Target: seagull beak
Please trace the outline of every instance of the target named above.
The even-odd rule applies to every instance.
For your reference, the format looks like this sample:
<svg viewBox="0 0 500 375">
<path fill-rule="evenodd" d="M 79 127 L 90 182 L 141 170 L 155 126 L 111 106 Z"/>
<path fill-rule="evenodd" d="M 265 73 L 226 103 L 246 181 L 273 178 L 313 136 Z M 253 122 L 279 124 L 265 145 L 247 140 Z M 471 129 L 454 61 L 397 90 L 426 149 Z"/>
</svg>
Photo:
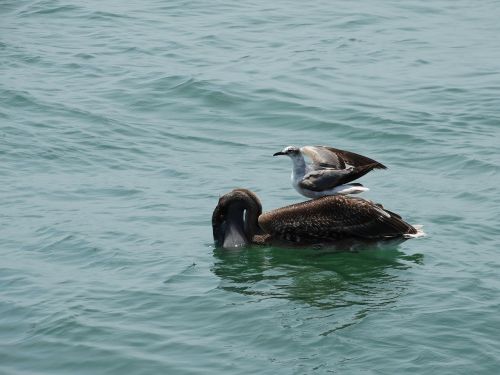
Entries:
<svg viewBox="0 0 500 375">
<path fill-rule="evenodd" d="M 280 151 L 281 152 L 277 152 L 273 154 L 273 156 L 286 155 L 286 154 Z"/>
</svg>

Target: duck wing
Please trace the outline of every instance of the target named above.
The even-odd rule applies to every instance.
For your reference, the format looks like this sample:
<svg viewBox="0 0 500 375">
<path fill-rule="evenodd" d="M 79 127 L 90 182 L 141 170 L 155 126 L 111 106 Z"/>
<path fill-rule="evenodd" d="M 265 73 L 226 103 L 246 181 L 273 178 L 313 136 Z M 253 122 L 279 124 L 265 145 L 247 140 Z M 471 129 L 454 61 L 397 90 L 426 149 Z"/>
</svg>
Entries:
<svg viewBox="0 0 500 375">
<path fill-rule="evenodd" d="M 343 169 L 325 168 L 314 170 L 306 174 L 300 182 L 299 180 L 299 186 L 305 189 L 319 192 L 332 189 L 337 186 L 351 182 L 361 177 L 373 169 L 377 167 L 377 163 L 373 163 L 356 167 Z"/>
<path fill-rule="evenodd" d="M 355 197 L 339 196 L 326 196 L 320 198 L 284 207 L 262 214 L 259 218 L 259 224 L 266 233 L 270 234 L 272 238 L 296 242 L 308 242 L 312 243 L 320 241 L 336 240 L 352 238 L 372 240 L 396 238 L 417 232 L 415 228 L 404 221 L 397 215 L 370 201 Z"/>
</svg>

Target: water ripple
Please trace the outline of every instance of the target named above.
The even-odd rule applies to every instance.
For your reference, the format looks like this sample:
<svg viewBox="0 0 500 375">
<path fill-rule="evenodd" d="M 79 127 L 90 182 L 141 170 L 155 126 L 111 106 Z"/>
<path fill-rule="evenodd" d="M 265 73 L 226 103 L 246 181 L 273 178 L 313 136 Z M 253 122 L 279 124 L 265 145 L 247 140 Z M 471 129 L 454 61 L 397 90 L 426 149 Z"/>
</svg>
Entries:
<svg viewBox="0 0 500 375">
<path fill-rule="evenodd" d="M 262 374 L 317 373 L 496 373 L 499 364 L 498 273 L 498 142 L 500 113 L 497 35 L 499 31 L 497 3 L 401 2 L 357 3 L 316 1 L 307 4 L 215 1 L 208 6 L 200 1 L 97 2 L 74 3 L 58 0 L 2 1 L 0 85 L 1 224 L 0 309 L 0 373 L 258 373 Z M 409 222 L 422 224 L 428 236 L 392 247 L 347 253 L 258 247 L 231 251 L 213 250 L 210 217 L 219 196 L 234 187 L 248 187 L 257 192 L 267 210 L 301 199 L 289 185 L 290 161 L 270 156 L 287 145 L 326 144 L 364 154 L 389 165 L 388 171 L 369 173 L 360 181 L 371 189 L 366 196 L 402 214 Z"/>
</svg>

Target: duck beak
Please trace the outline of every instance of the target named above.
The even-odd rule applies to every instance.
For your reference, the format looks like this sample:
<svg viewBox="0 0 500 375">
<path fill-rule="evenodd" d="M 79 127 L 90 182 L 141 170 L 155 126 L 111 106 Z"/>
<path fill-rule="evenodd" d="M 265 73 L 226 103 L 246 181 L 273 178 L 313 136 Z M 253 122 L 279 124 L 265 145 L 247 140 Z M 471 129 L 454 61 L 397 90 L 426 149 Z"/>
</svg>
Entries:
<svg viewBox="0 0 500 375">
<path fill-rule="evenodd" d="M 277 152 L 273 154 L 273 156 L 286 155 L 285 153 L 280 151 L 281 152 Z"/>
</svg>

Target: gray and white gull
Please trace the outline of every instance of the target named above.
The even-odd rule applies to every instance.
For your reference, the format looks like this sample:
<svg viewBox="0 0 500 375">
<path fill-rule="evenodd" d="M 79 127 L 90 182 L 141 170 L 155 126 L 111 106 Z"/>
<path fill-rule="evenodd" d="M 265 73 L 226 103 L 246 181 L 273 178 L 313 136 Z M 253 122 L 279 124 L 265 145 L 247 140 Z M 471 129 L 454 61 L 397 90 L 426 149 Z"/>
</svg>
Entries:
<svg viewBox="0 0 500 375">
<path fill-rule="evenodd" d="M 386 169 L 387 167 L 380 163 L 367 157 L 348 151 L 325 146 L 305 146 L 300 148 L 292 146 L 288 146 L 281 151 L 272 156 L 286 155 L 290 157 L 293 163 L 291 178 L 293 187 L 302 195 L 311 198 L 316 198 L 324 196 L 342 194 L 340 195 L 357 194 L 369 190 L 361 184 L 352 182 L 374 169 Z M 311 160 L 307 164 L 304 156 Z"/>
</svg>

